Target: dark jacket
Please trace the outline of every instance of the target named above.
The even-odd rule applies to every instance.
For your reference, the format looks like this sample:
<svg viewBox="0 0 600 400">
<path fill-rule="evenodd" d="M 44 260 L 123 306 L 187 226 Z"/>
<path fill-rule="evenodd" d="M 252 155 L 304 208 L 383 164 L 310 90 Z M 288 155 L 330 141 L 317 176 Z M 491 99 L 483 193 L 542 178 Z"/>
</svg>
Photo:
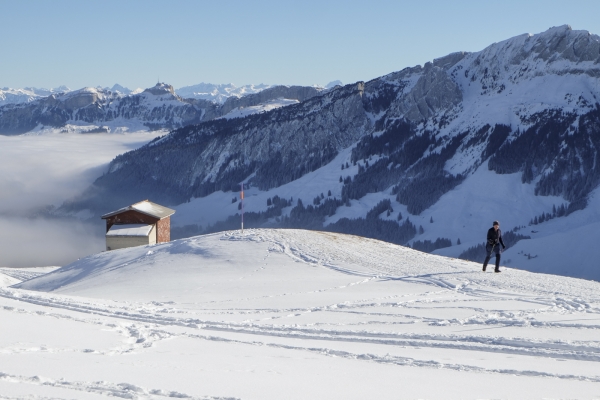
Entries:
<svg viewBox="0 0 600 400">
<path fill-rule="evenodd" d="M 488 230 L 487 237 L 487 245 L 492 246 L 496 245 L 501 244 L 503 248 L 506 247 L 503 241 L 502 236 L 501 229 L 495 230 L 493 227 Z"/>
</svg>

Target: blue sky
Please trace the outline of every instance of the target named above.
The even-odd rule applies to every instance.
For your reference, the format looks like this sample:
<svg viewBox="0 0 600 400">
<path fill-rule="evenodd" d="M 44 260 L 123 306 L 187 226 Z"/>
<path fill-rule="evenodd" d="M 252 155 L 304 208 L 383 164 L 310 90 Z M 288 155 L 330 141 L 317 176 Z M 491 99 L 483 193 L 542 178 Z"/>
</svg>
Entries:
<svg viewBox="0 0 600 400">
<path fill-rule="evenodd" d="M 542 1 L 376 1 L 168 1 L 105 0 L 101 1 L 0 1 L 0 87 L 54 87 L 66 85 L 73 89 L 89 86 L 111 86 L 116 83 L 132 88 L 153 86 L 158 79 L 177 88 L 202 82 L 245 84 L 251 83 L 321 85 L 338 79 L 345 83 L 371 79 L 410 66 L 421 64 L 455 51 L 478 51 L 490 44 L 524 33 L 539 33 L 553 26 L 568 24 L 574 29 L 600 34 L 600 0 Z"/>
</svg>

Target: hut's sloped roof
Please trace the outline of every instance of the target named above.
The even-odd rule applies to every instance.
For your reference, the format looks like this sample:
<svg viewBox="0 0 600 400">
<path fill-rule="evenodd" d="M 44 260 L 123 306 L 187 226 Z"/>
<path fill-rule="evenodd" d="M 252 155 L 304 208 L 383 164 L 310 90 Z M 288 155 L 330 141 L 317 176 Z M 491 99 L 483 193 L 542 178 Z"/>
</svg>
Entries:
<svg viewBox="0 0 600 400">
<path fill-rule="evenodd" d="M 149 235 L 154 225 L 140 224 L 128 224 L 126 225 L 113 225 L 110 229 L 106 234 L 106 236 L 128 236 L 143 237 Z"/>
<path fill-rule="evenodd" d="M 103 219 L 128 211 L 137 211 L 144 214 L 157 218 L 162 219 L 167 217 L 175 213 L 175 210 L 168 208 L 152 202 L 148 200 L 145 200 L 134 204 L 120 209 L 106 214 L 101 217 Z"/>
</svg>

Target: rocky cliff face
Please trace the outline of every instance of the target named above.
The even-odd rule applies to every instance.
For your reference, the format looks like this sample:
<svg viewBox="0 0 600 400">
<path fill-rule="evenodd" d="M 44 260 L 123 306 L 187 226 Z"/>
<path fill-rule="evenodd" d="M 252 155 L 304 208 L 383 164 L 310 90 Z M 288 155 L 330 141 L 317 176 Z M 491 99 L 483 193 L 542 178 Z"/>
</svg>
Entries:
<svg viewBox="0 0 600 400">
<path fill-rule="evenodd" d="M 459 87 L 443 69 L 434 65 L 427 63 L 415 85 L 410 91 L 397 102 L 397 107 L 396 112 L 408 120 L 413 122 L 417 122 L 428 119 L 442 111 L 446 111 L 461 103 L 462 99 L 462 93 Z"/>
<path fill-rule="evenodd" d="M 176 204 L 187 200 L 192 196 L 204 196 L 217 190 L 232 190 L 246 177 L 253 175 L 252 184 L 265 189 L 276 187 L 317 169 L 331 161 L 340 149 L 350 146 L 369 130 L 372 124 L 363 106 L 364 84 L 360 83 L 347 86 L 320 96 L 312 97 L 302 103 L 285 107 L 263 114 L 229 120 L 219 119 L 180 129 L 147 145 L 141 153 L 128 153 L 118 157 L 111 163 L 109 170 L 84 197 L 88 201 L 94 202 L 99 199 L 98 207 L 111 207 L 137 197 L 141 193 L 151 193 L 154 199 L 170 204 Z M 80 206 L 84 203 L 69 204 L 69 210 Z M 122 188 L 118 195 L 112 190 L 118 186 Z"/>
<path fill-rule="evenodd" d="M 600 67 L 600 38 L 585 31 L 573 31 L 566 25 L 535 35 L 523 35 L 492 45 L 478 53 L 454 53 L 421 66 L 405 69 L 367 82 L 339 87 L 318 96 L 309 89 L 299 90 L 296 96 L 302 103 L 241 119 L 210 121 L 178 129 L 140 149 L 120 156 L 113 161 L 107 174 L 97 180 L 84 197 L 65 206 L 69 210 L 88 208 L 100 212 L 147 196 L 173 205 L 220 190 L 234 190 L 242 180 L 262 190 L 278 187 L 326 165 L 344 149 L 351 150 L 350 165 L 358 165 L 359 169 L 341 183 L 342 205 L 371 193 L 392 193 L 411 215 L 418 215 L 436 203 L 438 199 L 484 165 L 498 174 L 521 173 L 523 182 L 535 184 L 537 195 L 561 195 L 573 210 L 585 207 L 587 195 L 600 183 L 597 155 L 600 151 L 600 113 L 598 82 Z M 230 100 L 232 108 L 252 99 Z"/>
</svg>

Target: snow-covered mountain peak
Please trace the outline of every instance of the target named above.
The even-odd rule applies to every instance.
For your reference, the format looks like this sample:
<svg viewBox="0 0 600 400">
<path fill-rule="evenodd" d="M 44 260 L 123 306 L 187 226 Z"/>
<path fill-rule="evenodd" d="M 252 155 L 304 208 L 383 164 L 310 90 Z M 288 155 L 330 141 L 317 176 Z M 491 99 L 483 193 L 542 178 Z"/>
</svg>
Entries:
<svg viewBox="0 0 600 400">
<path fill-rule="evenodd" d="M 436 115 L 451 122 L 441 129 L 443 134 L 454 134 L 478 128 L 490 123 L 501 124 L 523 129 L 536 120 L 532 116 L 549 109 L 560 109 L 578 114 L 589 112 L 596 102 L 600 72 L 600 37 L 583 30 L 573 30 L 566 24 L 535 35 L 524 34 L 493 44 L 478 52 L 469 53 L 459 52 L 436 59 L 422 68 L 416 67 L 388 76 L 401 82 L 408 96 L 399 96 L 392 105 L 397 114 L 417 123 Z M 453 116 L 465 111 L 470 117 L 456 120 Z"/>
<path fill-rule="evenodd" d="M 149 93 L 159 96 L 157 95 L 162 95 L 170 93 L 170 94 L 175 95 L 175 91 L 172 85 L 166 84 L 167 83 L 162 83 L 158 82 L 154 87 L 145 90 L 143 91 Z"/>
<path fill-rule="evenodd" d="M 108 99 L 111 95 L 103 88 L 85 87 L 84 88 L 66 93 L 57 95 L 51 95 L 48 99 L 51 104 L 53 99 L 63 102 L 64 106 L 70 109 L 77 109 L 82 108 L 94 103 Z"/>
<path fill-rule="evenodd" d="M 68 98 L 76 96 L 82 94 L 92 94 L 97 95 L 104 94 L 105 90 L 101 88 L 91 87 L 85 87 L 80 89 L 68 92 L 69 93 L 60 94 L 59 98 L 60 97 L 64 98 Z"/>
<path fill-rule="evenodd" d="M 118 84 L 114 84 L 110 90 L 114 92 L 118 92 L 124 94 L 131 94 L 132 92 L 133 91 L 129 89 Z"/>
<path fill-rule="evenodd" d="M 14 104 L 27 103 L 55 94 L 67 93 L 71 91 L 69 88 L 63 85 L 57 88 L 47 89 L 42 88 L 26 87 L 21 89 L 17 89 L 6 87 L 0 89 L 0 106 L 7 104 Z"/>
<path fill-rule="evenodd" d="M 219 104 L 223 104 L 228 98 L 232 97 L 239 98 L 251 94 L 255 94 L 274 86 L 272 85 L 264 84 L 252 85 L 254 84 L 245 85 L 238 87 L 232 83 L 224 84 L 218 84 L 204 83 L 183 87 L 176 90 L 176 93 L 183 98 L 190 98 L 206 100 Z"/>
<path fill-rule="evenodd" d="M 336 80 L 329 82 L 326 86 L 325 84 L 325 89 L 331 89 L 337 86 L 343 86 L 343 85 L 342 81 L 338 80 Z"/>
<path fill-rule="evenodd" d="M 483 70 L 486 75 L 490 75 L 496 80 L 504 76 L 509 77 L 512 81 L 529 79 L 544 74 L 586 73 L 594 76 L 600 73 L 598 65 L 600 61 L 600 37 L 583 30 L 573 30 L 567 25 L 551 28 L 544 32 L 534 35 L 524 34 L 490 45 L 482 51 L 468 54 L 460 64 L 465 70 L 464 77 L 473 80 L 472 75 L 469 77 L 466 71 Z"/>
<path fill-rule="evenodd" d="M 70 88 L 64 85 L 61 85 L 60 87 L 47 89 L 45 88 L 25 87 L 23 90 L 31 92 L 37 95 L 38 96 L 43 97 L 48 96 L 52 94 L 56 94 L 70 92 L 71 90 Z M 16 89 L 19 90 L 21 89 Z"/>
</svg>

